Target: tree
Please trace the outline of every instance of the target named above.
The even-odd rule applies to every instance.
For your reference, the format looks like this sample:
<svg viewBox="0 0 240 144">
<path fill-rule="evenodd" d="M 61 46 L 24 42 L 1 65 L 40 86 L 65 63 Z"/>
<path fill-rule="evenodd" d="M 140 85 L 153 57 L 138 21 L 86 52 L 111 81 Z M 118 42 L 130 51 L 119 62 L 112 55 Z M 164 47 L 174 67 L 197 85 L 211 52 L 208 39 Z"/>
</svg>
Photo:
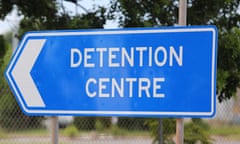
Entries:
<svg viewBox="0 0 240 144">
<path fill-rule="evenodd" d="M 175 133 L 176 127 L 176 120 L 171 118 L 167 118 L 163 119 L 163 127 L 162 127 L 164 135 L 163 136 L 163 143 L 166 144 L 172 144 L 174 143 L 172 139 L 172 135 Z M 160 137 L 159 132 L 160 134 L 159 129 L 159 120 L 155 119 L 149 119 L 145 121 L 146 124 L 149 128 L 151 132 L 151 135 L 154 137 L 153 142 L 154 143 L 160 143 L 159 141 Z"/>
<path fill-rule="evenodd" d="M 93 11 L 88 11 L 88 13 L 74 16 L 72 16 L 68 13 L 65 11 L 63 6 L 59 6 L 62 4 L 57 4 L 56 1 L 42 1 L 40 0 L 40 4 L 41 3 L 45 2 L 42 7 L 45 7 L 45 5 L 49 6 L 51 10 L 43 10 L 43 12 L 36 12 L 36 14 L 23 13 L 25 18 L 21 21 L 20 25 L 20 29 L 21 27 L 19 34 L 20 36 L 27 31 L 34 30 L 49 30 L 68 29 L 77 29 L 98 28 L 102 28 L 105 23 L 106 20 L 104 15 L 105 11 L 105 8 L 101 7 Z M 63 10 L 62 12 L 56 11 L 60 9 L 60 8 L 64 9 Z M 29 11 L 31 11 L 32 7 L 29 7 Z M 38 1 L 37 3 L 36 1 L 36 7 L 37 5 Z M 71 1 L 74 2 L 76 1 Z"/>
<path fill-rule="evenodd" d="M 218 58 L 217 81 L 217 89 L 218 99 L 221 103 L 224 100 L 230 99 L 236 92 L 237 89 L 240 85 L 240 63 L 240 29 L 235 27 L 240 27 L 240 12 L 239 14 L 240 0 L 188 0 L 188 6 L 187 25 L 216 25 L 218 28 L 219 37 L 218 50 Z M 165 26 L 172 26 L 177 25 L 178 17 L 178 6 L 179 0 L 134 0 L 130 1 L 122 0 L 111 0 L 111 7 L 109 11 L 108 17 L 112 19 L 118 19 L 120 27 L 126 27 Z M 203 129 L 201 125 L 197 125 L 194 121 L 185 127 L 189 130 L 187 135 L 189 135 L 188 139 L 185 139 L 185 142 L 190 143 L 195 143 L 196 141 L 200 141 L 204 143 L 211 143 L 210 138 L 205 132 L 208 129 Z M 155 118 L 155 120 L 147 122 L 153 132 L 154 140 L 158 140 L 158 132 L 152 128 L 157 127 L 158 122 Z M 169 124 L 168 122 L 163 125 Z"/>
<path fill-rule="evenodd" d="M 240 1 L 238 0 L 188 0 L 188 10 L 187 21 L 188 25 L 215 25 L 218 27 L 219 35 L 219 41 L 218 48 L 219 46 L 218 65 L 218 78 L 222 79 L 217 81 L 217 85 L 218 99 L 221 103 L 223 100 L 230 99 L 236 92 L 236 88 L 240 86 L 239 70 L 240 66 L 236 60 L 240 57 L 234 52 L 239 51 L 239 47 L 240 43 L 238 30 L 234 27 L 240 27 L 240 15 L 239 11 Z M 178 15 L 178 0 L 171 0 L 173 1 L 165 0 L 134 0 L 130 1 L 122 0 L 111 0 L 111 7 L 109 12 L 108 17 L 114 19 L 118 19 L 119 23 L 119 26 L 126 27 L 133 27 L 156 26 L 170 26 L 177 25 Z M 226 37 L 231 38 L 231 44 L 227 45 L 223 42 Z"/>
<path fill-rule="evenodd" d="M 218 98 L 220 102 L 227 99 L 230 99 L 232 95 L 236 92 L 236 86 L 237 88 L 239 86 L 240 76 L 240 29 L 238 28 L 232 28 L 232 29 L 219 35 L 219 39 L 218 60 L 218 73 L 217 78 L 218 84 L 217 82 L 218 92 Z"/>
<path fill-rule="evenodd" d="M 188 11 L 188 23 L 193 25 L 212 24 L 217 25 L 219 32 L 218 54 L 217 85 L 217 90 L 218 98 L 219 102 L 229 99 L 235 95 L 237 89 L 240 85 L 240 67 L 239 63 L 240 53 L 239 55 L 240 47 L 240 35 L 239 31 L 240 21 L 240 13 L 238 12 L 240 4 L 240 0 L 215 0 L 211 1 L 203 0 L 193 0 L 189 2 L 191 6 Z"/>
<path fill-rule="evenodd" d="M 119 23 L 119 26 L 126 27 L 140 27 L 153 26 L 157 26 L 164 25 L 164 26 L 177 24 L 176 23 L 177 17 L 177 5 L 176 1 L 162 0 L 134 0 L 130 1 L 122 0 L 111 0 L 111 7 L 109 11 L 108 17 L 114 19 L 118 19 Z"/>
<path fill-rule="evenodd" d="M 4 62 L 3 59 L 6 52 L 6 46 L 7 46 L 5 41 L 3 35 L 0 35 L 0 68 L 1 68 Z"/>
<path fill-rule="evenodd" d="M 96 28 L 102 28 L 105 23 L 105 18 L 104 14 L 106 9 L 100 7 L 95 10 L 89 11 L 88 13 L 75 16 L 72 16 L 64 10 L 64 7 L 56 0 L 23 0 L 25 1 L 19 0 L 0 0 L 0 19 L 4 19 L 6 15 L 12 11 L 13 8 L 17 9 L 18 14 L 24 16 L 20 23 L 20 26 L 18 38 L 20 38 L 26 31 L 39 30 L 50 30 L 63 29 Z M 16 128 L 24 128 L 39 127 L 41 123 L 42 117 L 29 117 L 24 115 L 19 108 L 15 99 L 12 94 L 0 97 L 0 121 L 1 127 L 9 129 Z M 70 1 L 76 4 L 77 1 L 72 0 Z M 62 7 L 63 11 L 59 11 Z M 3 52 L 5 51 L 1 51 L 1 56 Z"/>
</svg>

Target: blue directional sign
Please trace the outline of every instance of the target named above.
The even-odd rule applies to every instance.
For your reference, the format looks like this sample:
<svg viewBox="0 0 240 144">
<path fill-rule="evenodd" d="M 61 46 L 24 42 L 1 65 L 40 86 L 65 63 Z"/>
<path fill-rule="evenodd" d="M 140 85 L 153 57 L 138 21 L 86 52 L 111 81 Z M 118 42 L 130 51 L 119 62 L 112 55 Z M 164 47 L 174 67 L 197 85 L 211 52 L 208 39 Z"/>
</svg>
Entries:
<svg viewBox="0 0 240 144">
<path fill-rule="evenodd" d="M 5 73 L 7 79 L 23 111 L 29 115 L 74 115 L 107 116 L 141 116 L 160 117 L 164 116 L 175 117 L 210 117 L 214 115 L 215 111 L 216 75 L 217 41 L 217 29 L 213 26 L 203 26 L 197 27 L 192 27 L 139 28 L 104 30 L 100 29 L 94 30 L 49 31 L 44 31 L 30 32 L 26 33 L 18 47 Z"/>
</svg>

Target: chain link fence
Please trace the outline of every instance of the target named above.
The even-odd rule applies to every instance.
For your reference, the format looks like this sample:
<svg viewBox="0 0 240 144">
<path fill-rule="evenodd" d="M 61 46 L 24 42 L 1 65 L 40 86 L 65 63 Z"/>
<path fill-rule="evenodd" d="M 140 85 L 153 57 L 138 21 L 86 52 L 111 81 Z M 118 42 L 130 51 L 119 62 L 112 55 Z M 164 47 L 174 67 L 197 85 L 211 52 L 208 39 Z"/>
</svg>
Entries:
<svg viewBox="0 0 240 144">
<path fill-rule="evenodd" d="M 154 142 L 159 143 L 158 138 L 159 140 L 159 119 L 147 118 L 110 117 L 78 117 L 67 116 L 63 117 L 58 117 L 58 124 L 59 128 L 58 135 L 58 140 L 59 144 L 111 144 L 133 144 L 137 143 L 142 144 L 149 144 Z M 51 117 L 35 116 L 27 116 L 23 114 L 16 100 L 7 84 L 0 84 L 0 144 L 48 144 L 52 143 L 52 124 Z M 202 121 L 201 127 L 207 127 L 205 131 L 209 137 L 210 141 L 203 141 L 200 143 L 233 144 L 240 144 L 240 126 L 239 103 L 239 99 L 236 98 L 221 104 L 217 104 L 217 113 L 215 118 Z M 169 119 L 163 118 L 163 133 L 164 143 L 174 143 L 175 137 L 175 119 Z M 185 119 L 185 143 L 192 143 L 190 139 L 196 136 L 201 137 L 196 139 L 202 139 L 205 135 L 203 133 L 199 133 L 200 128 L 195 127 L 196 123 L 192 125 L 191 119 Z M 198 142 L 200 140 L 195 140 L 194 143 Z"/>
</svg>

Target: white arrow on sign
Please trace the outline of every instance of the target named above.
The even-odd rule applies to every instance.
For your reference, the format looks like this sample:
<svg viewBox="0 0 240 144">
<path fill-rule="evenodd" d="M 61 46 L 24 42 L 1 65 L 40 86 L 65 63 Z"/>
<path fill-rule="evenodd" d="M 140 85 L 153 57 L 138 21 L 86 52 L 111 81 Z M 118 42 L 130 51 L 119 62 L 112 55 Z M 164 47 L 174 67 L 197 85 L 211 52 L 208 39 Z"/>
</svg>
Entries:
<svg viewBox="0 0 240 144">
<path fill-rule="evenodd" d="M 37 60 L 38 56 L 40 53 L 46 40 L 47 39 L 31 39 L 33 40 L 28 40 L 26 44 L 24 49 L 18 59 L 15 65 L 15 67 L 13 67 L 12 74 L 14 81 L 15 79 L 16 84 L 19 88 L 20 92 L 21 91 L 23 99 L 24 99 L 28 107 L 45 107 L 45 105 L 34 82 L 30 74 L 31 70 L 34 65 L 36 60 Z"/>
</svg>

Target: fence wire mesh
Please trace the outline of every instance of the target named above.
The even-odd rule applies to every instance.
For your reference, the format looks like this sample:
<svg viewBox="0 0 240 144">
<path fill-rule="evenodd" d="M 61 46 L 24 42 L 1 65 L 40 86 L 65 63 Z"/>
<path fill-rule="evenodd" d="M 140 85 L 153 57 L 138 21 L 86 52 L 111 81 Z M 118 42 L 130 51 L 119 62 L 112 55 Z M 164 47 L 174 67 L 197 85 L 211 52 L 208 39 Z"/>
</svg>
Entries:
<svg viewBox="0 0 240 144">
<path fill-rule="evenodd" d="M 59 144 L 116 144 L 133 144 L 137 143 L 142 144 L 159 143 L 159 119 L 153 118 L 139 118 L 117 117 L 78 117 L 66 116 L 64 117 L 58 117 L 58 124 L 59 128 L 58 135 L 58 140 Z M 16 100 L 7 84 L 0 84 L 0 144 L 48 144 L 52 143 L 52 124 L 51 117 L 39 116 L 27 116 L 23 114 Z M 185 143 L 188 144 L 200 143 L 227 144 L 240 144 L 240 126 L 239 103 L 239 98 L 237 98 L 217 105 L 217 109 L 216 116 L 212 119 L 197 120 L 185 119 Z M 175 120 L 171 119 L 163 118 L 163 136 L 164 140 L 163 143 L 174 143 L 175 137 Z M 192 121 L 201 121 L 201 128 L 196 127 L 197 123 L 192 123 Z M 209 136 L 209 141 L 200 141 L 205 138 L 203 136 Z M 202 128 L 207 130 L 201 133 Z M 191 138 L 195 138 L 195 140 L 191 142 Z M 206 135 L 202 134 L 206 132 Z"/>
</svg>

